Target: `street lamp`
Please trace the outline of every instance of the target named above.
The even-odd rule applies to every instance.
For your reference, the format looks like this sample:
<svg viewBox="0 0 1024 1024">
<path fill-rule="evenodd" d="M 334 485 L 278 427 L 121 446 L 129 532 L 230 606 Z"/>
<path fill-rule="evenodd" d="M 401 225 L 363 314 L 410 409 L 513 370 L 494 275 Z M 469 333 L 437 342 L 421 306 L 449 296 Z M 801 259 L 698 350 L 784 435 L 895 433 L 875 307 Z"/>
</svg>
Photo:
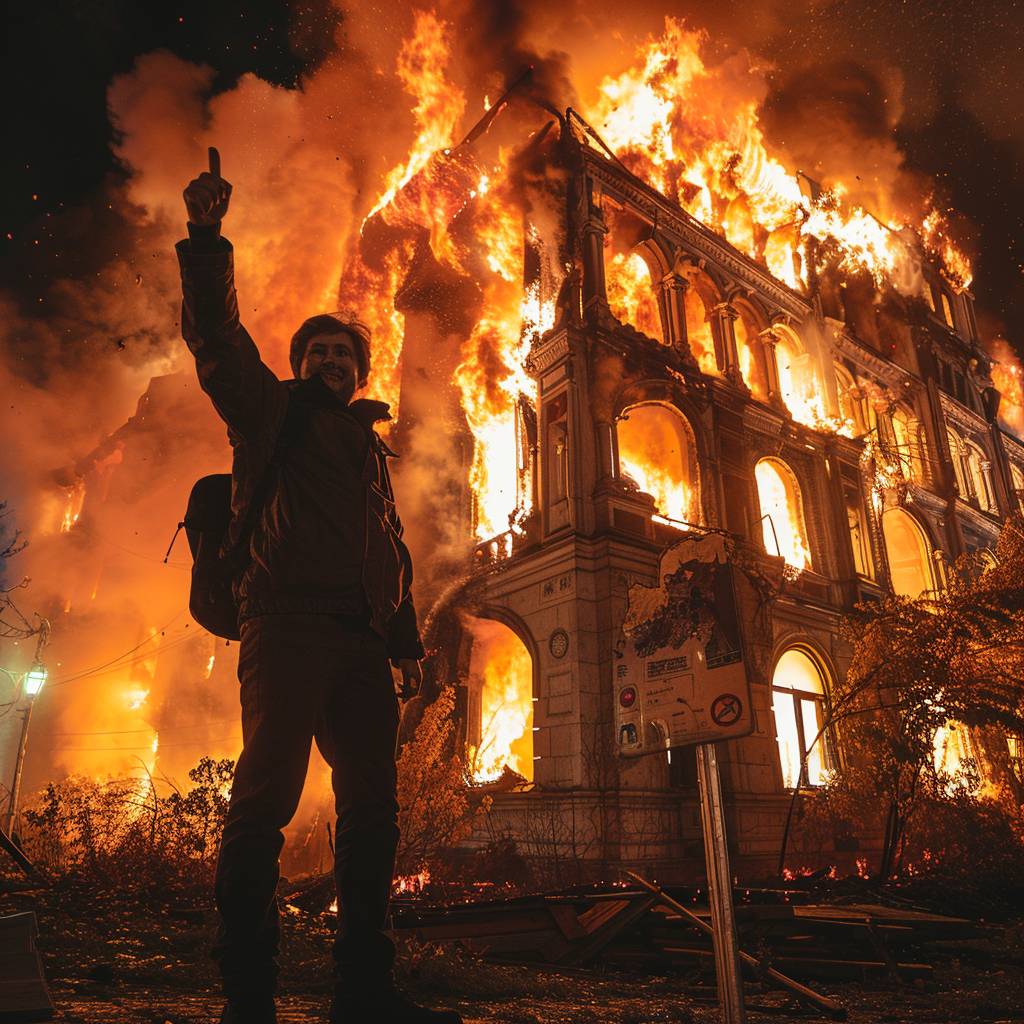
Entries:
<svg viewBox="0 0 1024 1024">
<path fill-rule="evenodd" d="M 48 677 L 47 670 L 38 660 L 22 679 L 23 691 L 29 700 L 22 714 L 22 726 L 15 767 L 14 780 L 9 800 L 6 834 L 12 835 L 15 822 L 30 720 L 35 698 L 41 691 Z"/>
<path fill-rule="evenodd" d="M 48 677 L 48 672 L 46 668 L 40 664 L 36 664 L 25 676 L 24 686 L 26 695 L 32 698 L 36 697 L 42 689 Z"/>
</svg>

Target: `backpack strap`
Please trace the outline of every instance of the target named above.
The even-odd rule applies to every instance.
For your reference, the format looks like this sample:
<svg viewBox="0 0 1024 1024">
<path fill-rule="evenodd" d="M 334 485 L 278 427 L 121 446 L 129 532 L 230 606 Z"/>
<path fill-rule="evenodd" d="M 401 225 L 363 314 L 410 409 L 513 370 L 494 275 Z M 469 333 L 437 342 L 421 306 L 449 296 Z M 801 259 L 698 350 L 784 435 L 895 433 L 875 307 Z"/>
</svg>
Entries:
<svg viewBox="0 0 1024 1024">
<path fill-rule="evenodd" d="M 255 488 L 233 545 L 221 558 L 236 570 L 248 556 L 248 546 L 259 519 L 271 495 L 288 452 L 301 435 L 309 419 L 310 411 L 308 404 L 295 399 L 289 390 L 284 417 L 276 439 L 274 449 L 261 477 Z"/>
</svg>

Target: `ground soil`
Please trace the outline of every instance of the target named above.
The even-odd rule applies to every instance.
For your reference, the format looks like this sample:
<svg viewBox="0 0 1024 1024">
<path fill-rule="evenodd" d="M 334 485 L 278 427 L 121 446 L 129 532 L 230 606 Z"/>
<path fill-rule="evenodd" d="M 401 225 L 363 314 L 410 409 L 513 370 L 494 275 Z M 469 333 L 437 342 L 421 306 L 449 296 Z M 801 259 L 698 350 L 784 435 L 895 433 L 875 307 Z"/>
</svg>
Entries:
<svg viewBox="0 0 1024 1024">
<path fill-rule="evenodd" d="M 218 1020 L 220 1007 L 214 970 L 207 954 L 215 924 L 211 909 L 194 901 L 126 894 L 66 880 L 51 887 L 28 892 L 0 894 L 0 915 L 34 909 L 40 924 L 40 947 L 59 1022 L 94 1024 L 204 1024 Z M 720 1020 L 712 988 L 696 973 L 662 977 L 600 969 L 572 972 L 485 963 L 458 949 L 403 944 L 401 981 L 421 1001 L 457 1008 L 469 1024 L 644 1024 L 648 1022 L 690 1022 L 706 1024 Z M 1024 1021 L 1024 925 L 1017 919 L 988 926 L 982 937 L 935 948 L 933 979 L 927 982 L 874 984 L 816 983 L 817 988 L 842 1000 L 853 1024 L 925 1024 Z M 284 1023 L 326 1021 L 331 915 L 298 913 L 285 915 L 279 1019 Z M 791 1001 L 784 993 L 747 985 L 748 1018 L 752 1021 L 812 1020 L 816 1016 Z"/>
</svg>

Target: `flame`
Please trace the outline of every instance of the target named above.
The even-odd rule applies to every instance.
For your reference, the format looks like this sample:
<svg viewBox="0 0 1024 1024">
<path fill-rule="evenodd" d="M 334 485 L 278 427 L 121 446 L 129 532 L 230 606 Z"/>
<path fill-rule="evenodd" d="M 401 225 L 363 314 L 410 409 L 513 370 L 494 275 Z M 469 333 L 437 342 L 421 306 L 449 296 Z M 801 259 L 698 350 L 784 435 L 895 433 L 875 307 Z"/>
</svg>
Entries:
<svg viewBox="0 0 1024 1024">
<path fill-rule="evenodd" d="M 488 620 L 466 619 L 474 640 L 470 671 L 480 682 L 481 733 L 479 743 L 470 746 L 467 753 L 472 777 L 479 783 L 500 778 L 505 766 L 528 780 L 533 780 L 533 673 L 531 656 L 521 640 L 507 626 Z"/>
<path fill-rule="evenodd" d="M 643 333 L 658 340 L 663 340 L 660 314 L 656 299 L 656 295 L 647 263 L 637 252 L 631 253 L 615 253 L 606 263 L 607 297 L 611 311 L 620 321 L 630 324 Z"/>
<path fill-rule="evenodd" d="M 1004 339 L 996 339 L 988 345 L 989 353 L 993 359 L 991 374 L 994 385 L 1002 395 L 998 415 L 1000 422 L 1019 437 L 1024 438 L 1024 370 L 1019 359 L 1009 344 Z"/>
<path fill-rule="evenodd" d="M 371 383 L 376 396 L 390 405 L 396 414 L 400 396 L 400 366 L 405 320 L 395 307 L 395 299 L 415 252 L 414 227 L 425 225 L 429 227 L 431 248 L 438 257 L 451 261 L 454 256 L 446 228 L 465 189 L 450 180 L 461 164 L 447 159 L 451 136 L 466 106 L 463 92 L 452 85 L 443 72 L 449 59 L 451 27 L 432 12 L 416 11 L 412 35 L 401 45 L 396 72 L 407 93 L 418 100 L 412 112 L 417 131 L 408 157 L 392 168 L 385 177 L 384 187 L 361 226 L 360 243 L 364 241 L 372 224 L 379 223 L 398 232 L 387 251 L 369 261 L 360 248 L 344 270 L 338 304 L 344 309 L 354 309 L 370 328 L 373 336 L 373 361 Z"/>
<path fill-rule="evenodd" d="M 797 569 L 809 568 L 811 563 L 800 514 L 793 487 L 784 479 L 782 470 L 771 460 L 761 460 L 755 467 L 755 475 L 761 511 L 764 517 L 762 523 L 764 544 L 768 554 L 780 554 L 787 564 Z"/>
<path fill-rule="evenodd" d="M 469 482 L 474 496 L 474 520 L 477 539 L 485 540 L 510 529 L 517 530 L 532 504 L 529 455 L 524 445 L 516 408 L 523 395 L 536 406 L 536 384 L 525 370 L 526 357 L 533 339 L 554 324 L 554 303 L 542 297 L 539 280 L 524 288 L 525 237 L 523 218 L 509 194 L 504 177 L 477 198 L 482 205 L 476 228 L 480 254 L 491 275 L 484 285 L 483 314 L 463 346 L 455 377 L 466 419 L 475 442 Z"/>
<path fill-rule="evenodd" d="M 431 875 L 429 869 L 424 869 L 416 874 L 405 876 L 398 876 L 393 880 L 392 891 L 393 895 L 418 895 L 430 883 Z"/>
<path fill-rule="evenodd" d="M 447 147 L 465 105 L 464 95 L 450 83 L 444 73 L 450 51 L 450 26 L 433 12 L 415 11 L 413 35 L 404 42 L 398 55 L 396 73 L 408 93 L 418 100 L 413 112 L 418 131 L 408 158 L 387 174 L 384 188 L 367 220 L 393 202 L 397 195 L 435 154 Z"/>
<path fill-rule="evenodd" d="M 147 700 L 150 693 L 149 689 L 141 687 L 137 687 L 129 690 L 126 694 L 126 699 L 129 710 L 137 710 L 141 709 Z"/>
<path fill-rule="evenodd" d="M 688 30 L 680 20 L 668 17 L 661 37 L 649 39 L 639 47 L 635 66 L 619 75 L 606 77 L 598 87 L 598 98 L 586 115 L 628 167 L 747 255 L 764 263 L 772 274 L 793 288 L 807 283 L 806 239 L 815 239 L 845 269 L 867 269 L 879 284 L 884 281 L 906 290 L 914 276 L 903 265 L 916 262 L 916 255 L 900 233 L 907 225 L 883 222 L 845 199 L 849 189 L 839 180 L 813 198 L 809 179 L 793 172 L 769 152 L 758 118 L 757 101 L 747 98 L 730 100 L 727 78 L 732 66 L 709 67 L 703 58 L 707 34 Z M 970 262 L 949 236 L 945 218 L 932 208 L 915 232 L 928 252 L 941 262 L 946 276 L 961 289 L 971 280 Z"/>
<path fill-rule="evenodd" d="M 617 435 L 620 473 L 637 484 L 640 490 L 653 496 L 658 514 L 654 518 L 664 521 L 699 522 L 700 512 L 694 501 L 695 490 L 689 477 L 689 445 L 682 418 L 669 407 L 655 403 L 647 403 L 629 409 L 617 425 Z"/>
<path fill-rule="evenodd" d="M 59 528 L 60 532 L 67 533 L 76 525 L 79 520 L 85 498 L 85 484 L 83 480 L 79 480 L 68 490 L 67 499 Z"/>
</svg>

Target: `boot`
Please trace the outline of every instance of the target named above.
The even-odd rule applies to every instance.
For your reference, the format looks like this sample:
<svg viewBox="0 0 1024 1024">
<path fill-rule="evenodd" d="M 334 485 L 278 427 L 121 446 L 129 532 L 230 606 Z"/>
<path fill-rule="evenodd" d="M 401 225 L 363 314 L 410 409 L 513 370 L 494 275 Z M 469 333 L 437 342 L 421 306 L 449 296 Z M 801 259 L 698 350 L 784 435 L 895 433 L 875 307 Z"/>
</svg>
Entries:
<svg viewBox="0 0 1024 1024">
<path fill-rule="evenodd" d="M 243 1000 L 229 999 L 222 1012 L 219 1024 L 277 1024 L 275 1004 L 273 998 L 268 996 L 256 999 Z"/>
<path fill-rule="evenodd" d="M 419 1005 L 398 990 L 391 982 L 381 987 L 354 990 L 337 986 L 331 1004 L 329 1024 L 433 1024 L 463 1024 L 462 1018 L 457 1012 L 450 1010 L 435 1010 Z"/>
</svg>

